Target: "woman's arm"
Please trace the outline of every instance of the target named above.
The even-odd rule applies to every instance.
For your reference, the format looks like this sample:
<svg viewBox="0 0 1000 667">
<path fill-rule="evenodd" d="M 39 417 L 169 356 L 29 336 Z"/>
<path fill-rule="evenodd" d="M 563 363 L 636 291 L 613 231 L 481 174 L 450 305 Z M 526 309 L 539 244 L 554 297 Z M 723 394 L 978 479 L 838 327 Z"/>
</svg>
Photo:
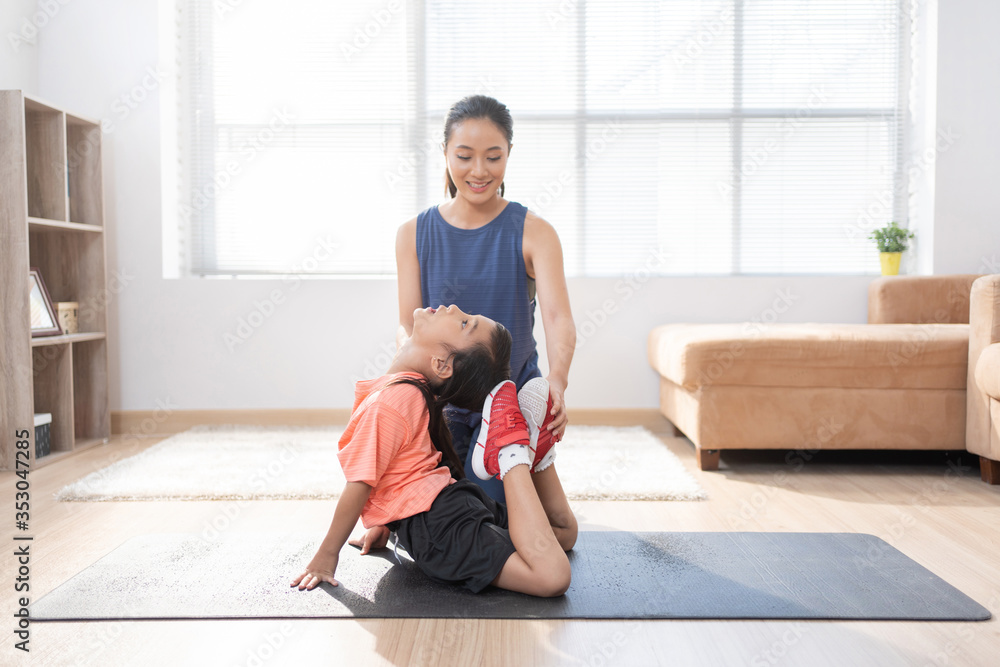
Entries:
<svg viewBox="0 0 1000 667">
<path fill-rule="evenodd" d="M 356 525 L 362 510 L 370 495 L 372 487 L 362 482 L 348 482 L 337 504 L 331 525 L 326 536 L 306 570 L 292 581 L 291 587 L 298 586 L 299 590 L 311 590 L 324 580 L 334 586 L 339 584 L 334 578 L 339 559 L 339 553 Z"/>
<path fill-rule="evenodd" d="M 396 244 L 397 284 L 400 328 L 397 333 L 397 346 L 401 344 L 402 340 L 412 334 L 413 320 L 413 312 L 422 306 L 422 298 L 420 280 L 420 268 L 416 248 L 416 217 L 400 226 L 397 233 Z"/>
<path fill-rule="evenodd" d="M 549 427 L 560 439 L 568 422 L 565 408 L 564 393 L 568 383 L 568 375 L 576 344 L 576 330 L 571 311 L 565 277 L 561 245 L 556 231 L 548 222 L 529 212 L 526 216 L 522 248 L 528 275 L 535 279 L 536 293 L 540 305 L 546 340 L 546 351 L 549 370 L 548 380 L 552 399 L 554 420 Z"/>
</svg>

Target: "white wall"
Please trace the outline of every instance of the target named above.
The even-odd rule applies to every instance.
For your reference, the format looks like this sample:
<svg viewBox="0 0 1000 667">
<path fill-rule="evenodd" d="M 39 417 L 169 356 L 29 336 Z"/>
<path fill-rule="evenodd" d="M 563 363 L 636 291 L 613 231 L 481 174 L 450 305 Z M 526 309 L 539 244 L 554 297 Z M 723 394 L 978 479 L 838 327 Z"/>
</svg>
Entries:
<svg viewBox="0 0 1000 667">
<path fill-rule="evenodd" d="M 942 0 L 939 9 L 938 99 L 937 124 L 955 137 L 954 145 L 938 156 L 936 187 L 934 265 L 935 273 L 1000 273 L 1000 126 L 1000 44 L 996 37 L 1000 22 L 1000 3 L 990 0 Z"/>
<path fill-rule="evenodd" d="M 50 20 L 49 14 L 39 11 L 36 0 L 4 0 L 0 5 L 0 37 L 3 41 L 0 45 L 0 90 L 21 89 L 30 94 L 38 95 L 38 56 L 37 43 L 39 33 L 46 28 Z"/>
<path fill-rule="evenodd" d="M 98 0 L 67 4 L 40 36 L 40 94 L 81 114 L 109 119 L 112 125 L 104 140 L 109 255 L 113 410 L 298 408 L 351 407 L 351 378 L 386 368 L 396 321 L 396 297 L 394 280 L 230 281 L 162 278 L 159 86 L 148 72 L 159 64 L 159 16 L 169 16 L 170 0 Z M 616 279 L 572 279 L 569 286 L 573 310 L 584 339 L 575 359 L 567 399 L 572 407 L 656 407 L 658 380 L 646 361 L 646 334 L 656 324 L 680 321 L 715 322 L 750 320 L 864 322 L 868 277 L 748 277 L 647 279 L 637 274 L 631 286 Z M 984 250 L 1000 250 L 1000 200 L 976 185 L 997 182 L 995 118 L 1000 117 L 1000 99 L 995 80 L 1000 44 L 990 40 L 982 11 L 998 17 L 990 2 L 950 1 L 942 13 L 940 81 L 954 98 L 942 105 L 947 122 L 961 128 L 962 140 L 937 163 L 938 195 L 936 213 L 948 227 L 935 234 L 934 268 L 936 272 L 977 272 Z M 241 320 L 260 323 L 240 345 L 227 345 L 226 334 L 238 336 Z"/>
</svg>

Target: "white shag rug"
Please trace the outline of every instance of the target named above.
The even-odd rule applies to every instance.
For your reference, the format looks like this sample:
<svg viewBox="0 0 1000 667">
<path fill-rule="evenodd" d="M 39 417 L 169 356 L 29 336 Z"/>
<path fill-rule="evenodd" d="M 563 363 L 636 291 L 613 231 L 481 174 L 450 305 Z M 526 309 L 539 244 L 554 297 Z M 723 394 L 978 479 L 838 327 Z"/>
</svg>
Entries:
<svg viewBox="0 0 1000 667">
<path fill-rule="evenodd" d="M 346 482 L 337 458 L 337 442 L 343 430 L 339 427 L 264 427 L 226 426 L 200 426 L 170 437 L 140 453 L 95 472 L 60 490 L 55 497 L 63 501 L 336 499 Z M 665 444 L 644 427 L 570 426 L 558 446 L 557 468 L 565 491 L 570 500 L 704 500 L 708 496 Z"/>
</svg>

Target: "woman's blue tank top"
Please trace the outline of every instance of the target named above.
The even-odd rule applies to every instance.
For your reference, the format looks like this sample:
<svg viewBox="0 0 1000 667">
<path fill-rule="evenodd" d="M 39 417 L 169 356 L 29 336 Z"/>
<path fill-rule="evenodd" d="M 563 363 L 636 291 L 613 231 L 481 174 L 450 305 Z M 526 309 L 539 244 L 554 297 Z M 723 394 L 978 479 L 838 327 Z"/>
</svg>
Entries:
<svg viewBox="0 0 1000 667">
<path fill-rule="evenodd" d="M 484 315 L 504 325 L 512 334 L 511 377 L 519 389 L 528 379 L 539 376 L 537 347 L 533 335 L 535 304 L 533 281 L 527 276 L 522 247 L 524 225 L 527 209 L 518 203 L 509 202 L 497 217 L 482 227 L 470 230 L 454 227 L 445 221 L 435 205 L 417 216 L 416 247 L 420 268 L 421 292 L 424 307 L 455 304 L 466 313 Z"/>
</svg>

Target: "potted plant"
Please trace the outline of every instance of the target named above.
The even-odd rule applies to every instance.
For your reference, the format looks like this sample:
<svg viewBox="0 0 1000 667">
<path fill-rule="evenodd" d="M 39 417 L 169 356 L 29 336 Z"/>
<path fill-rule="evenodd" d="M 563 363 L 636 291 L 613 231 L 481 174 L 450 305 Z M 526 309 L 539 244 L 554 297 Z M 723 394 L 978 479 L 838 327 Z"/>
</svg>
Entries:
<svg viewBox="0 0 1000 667">
<path fill-rule="evenodd" d="M 907 249 L 907 240 L 914 238 L 914 233 L 898 226 L 897 222 L 893 221 L 886 226 L 872 232 L 869 237 L 875 241 L 880 253 L 881 271 L 883 275 L 898 275 L 902 251 Z"/>
</svg>

